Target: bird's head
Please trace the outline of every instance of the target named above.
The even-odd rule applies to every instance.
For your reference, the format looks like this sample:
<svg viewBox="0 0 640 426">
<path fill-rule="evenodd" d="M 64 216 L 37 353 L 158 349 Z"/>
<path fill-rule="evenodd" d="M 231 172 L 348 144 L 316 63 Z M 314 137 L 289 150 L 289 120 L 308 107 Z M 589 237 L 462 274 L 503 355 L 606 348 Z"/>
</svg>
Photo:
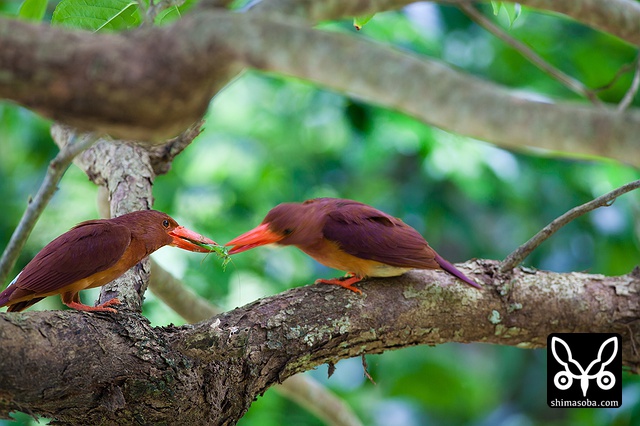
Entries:
<svg viewBox="0 0 640 426">
<path fill-rule="evenodd" d="M 225 245 L 233 247 L 228 254 L 236 254 L 260 246 L 270 244 L 303 246 L 313 242 L 322 237 L 321 231 L 324 220 L 324 215 L 320 204 L 310 200 L 303 203 L 283 203 L 270 210 L 260 225 L 253 229 L 233 239 Z"/>
<path fill-rule="evenodd" d="M 118 217 L 118 220 L 129 227 L 135 235 L 147 242 L 147 246 L 153 251 L 165 245 L 169 245 L 193 252 L 210 252 L 212 250 L 202 245 L 217 245 L 216 242 L 193 231 L 181 226 L 172 218 L 166 214 L 155 210 L 146 210 L 131 213 Z"/>
</svg>

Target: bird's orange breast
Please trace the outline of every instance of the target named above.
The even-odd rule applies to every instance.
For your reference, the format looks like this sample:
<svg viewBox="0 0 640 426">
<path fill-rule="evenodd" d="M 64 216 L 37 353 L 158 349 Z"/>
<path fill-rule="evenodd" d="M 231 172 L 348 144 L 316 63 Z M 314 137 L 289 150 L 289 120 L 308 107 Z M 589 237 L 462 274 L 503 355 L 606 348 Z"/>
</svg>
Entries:
<svg viewBox="0 0 640 426">
<path fill-rule="evenodd" d="M 398 267 L 389 265 L 376 261 L 357 257 L 347 253 L 340 249 L 338 244 L 328 240 L 324 239 L 315 244 L 307 246 L 298 246 L 298 248 L 323 265 L 336 269 L 354 273 L 358 276 L 363 277 L 386 277 L 399 276 L 413 268 Z"/>
</svg>

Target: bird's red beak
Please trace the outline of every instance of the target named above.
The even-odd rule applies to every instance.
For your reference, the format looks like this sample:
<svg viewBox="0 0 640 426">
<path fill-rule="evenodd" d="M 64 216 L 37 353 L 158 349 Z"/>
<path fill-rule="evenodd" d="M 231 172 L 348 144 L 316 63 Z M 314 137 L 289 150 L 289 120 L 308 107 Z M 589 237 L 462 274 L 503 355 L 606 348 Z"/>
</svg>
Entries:
<svg viewBox="0 0 640 426">
<path fill-rule="evenodd" d="M 264 223 L 253 229 L 233 239 L 224 245 L 229 246 L 234 246 L 229 252 L 230 255 L 239 253 L 256 247 L 273 243 L 283 240 L 281 239 L 284 237 L 268 229 L 268 224 Z"/>
<path fill-rule="evenodd" d="M 168 233 L 174 239 L 170 245 L 175 247 L 194 252 L 203 252 L 207 253 L 213 251 L 198 244 L 218 245 L 216 242 L 182 226 L 179 226 Z"/>
</svg>

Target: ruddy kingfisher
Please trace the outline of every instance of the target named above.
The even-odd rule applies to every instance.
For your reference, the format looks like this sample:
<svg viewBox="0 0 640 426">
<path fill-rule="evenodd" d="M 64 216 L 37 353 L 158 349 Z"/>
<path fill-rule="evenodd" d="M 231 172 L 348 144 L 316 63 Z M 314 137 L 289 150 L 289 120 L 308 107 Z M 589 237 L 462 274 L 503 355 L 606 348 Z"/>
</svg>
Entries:
<svg viewBox="0 0 640 426">
<path fill-rule="evenodd" d="M 300 203 L 283 203 L 270 210 L 259 226 L 229 241 L 226 245 L 232 247 L 228 254 L 236 254 L 265 244 L 294 245 L 323 265 L 348 272 L 347 277 L 331 279 L 322 279 L 315 281 L 331 284 L 336 284 L 356 292 L 362 292 L 352 285 L 367 277 L 386 277 L 399 276 L 412 269 L 442 269 L 469 285 L 481 289 L 480 285 L 466 276 L 454 266 L 435 252 L 419 232 L 401 220 L 365 204 L 353 200 L 330 198 L 316 198 Z"/>
<path fill-rule="evenodd" d="M 8 306 L 8 312 L 21 311 L 48 296 L 59 294 L 64 304 L 76 310 L 118 312 L 110 306 L 120 304 L 118 299 L 112 299 L 95 307 L 82 304 L 79 297 L 79 291 L 104 285 L 119 277 L 132 267 L 161 247 L 168 245 L 195 252 L 209 252 L 212 251 L 198 244 L 217 245 L 214 241 L 181 226 L 167 214 L 152 210 L 134 212 L 110 219 L 92 220 L 83 222 L 53 240 L 36 255 L 0 295 L 0 307 Z"/>
</svg>

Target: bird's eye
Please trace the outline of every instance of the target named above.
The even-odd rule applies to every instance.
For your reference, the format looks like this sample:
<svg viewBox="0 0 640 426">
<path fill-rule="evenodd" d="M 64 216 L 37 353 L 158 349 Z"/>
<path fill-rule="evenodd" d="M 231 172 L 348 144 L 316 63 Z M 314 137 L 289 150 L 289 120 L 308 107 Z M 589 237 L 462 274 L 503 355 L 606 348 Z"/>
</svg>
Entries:
<svg viewBox="0 0 640 426">
<path fill-rule="evenodd" d="M 169 226 L 169 222 L 166 218 L 162 223 L 163 227 L 168 228 Z"/>
<path fill-rule="evenodd" d="M 291 235 L 289 234 L 293 233 L 293 229 L 289 228 L 288 228 L 284 230 L 283 233 L 286 237 L 286 235 Z"/>
</svg>

